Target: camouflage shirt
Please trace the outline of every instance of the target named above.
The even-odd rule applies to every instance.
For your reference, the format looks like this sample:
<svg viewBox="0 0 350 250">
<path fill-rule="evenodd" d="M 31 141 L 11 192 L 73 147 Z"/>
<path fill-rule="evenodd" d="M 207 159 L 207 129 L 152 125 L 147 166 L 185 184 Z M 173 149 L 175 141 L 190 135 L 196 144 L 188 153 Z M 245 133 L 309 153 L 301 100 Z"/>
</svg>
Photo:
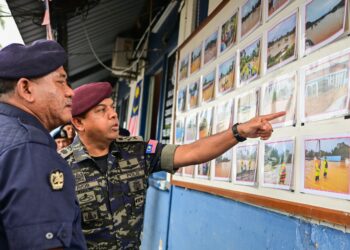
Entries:
<svg viewBox="0 0 350 250">
<path fill-rule="evenodd" d="M 73 143 L 60 151 L 61 156 L 65 159 L 71 167 L 76 181 L 76 192 L 81 209 L 82 219 L 82 226 L 87 242 L 89 249 L 109 250 L 114 249 L 138 249 L 140 245 L 140 235 L 143 224 L 144 208 L 146 191 L 148 184 L 147 180 L 149 175 L 154 172 L 161 171 L 174 172 L 173 167 L 173 159 L 176 146 L 160 144 L 154 141 L 144 142 L 141 137 L 121 137 L 111 144 L 107 160 L 107 170 L 105 171 L 99 168 L 93 158 L 89 156 L 84 146 L 77 136 Z"/>
</svg>

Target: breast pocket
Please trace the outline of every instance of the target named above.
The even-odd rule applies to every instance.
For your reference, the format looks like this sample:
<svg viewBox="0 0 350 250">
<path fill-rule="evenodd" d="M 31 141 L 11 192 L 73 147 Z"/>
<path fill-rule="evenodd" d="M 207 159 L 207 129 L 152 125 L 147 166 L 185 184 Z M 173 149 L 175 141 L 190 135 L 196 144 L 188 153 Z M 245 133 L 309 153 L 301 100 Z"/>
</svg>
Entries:
<svg viewBox="0 0 350 250">
<path fill-rule="evenodd" d="M 76 186 L 77 198 L 80 206 L 82 217 L 82 224 L 84 229 L 94 229 L 106 226 L 110 215 L 107 208 L 107 202 L 104 193 L 107 192 L 106 187 L 104 187 L 96 181 L 91 181 L 93 182 L 88 182 L 80 184 Z"/>
</svg>

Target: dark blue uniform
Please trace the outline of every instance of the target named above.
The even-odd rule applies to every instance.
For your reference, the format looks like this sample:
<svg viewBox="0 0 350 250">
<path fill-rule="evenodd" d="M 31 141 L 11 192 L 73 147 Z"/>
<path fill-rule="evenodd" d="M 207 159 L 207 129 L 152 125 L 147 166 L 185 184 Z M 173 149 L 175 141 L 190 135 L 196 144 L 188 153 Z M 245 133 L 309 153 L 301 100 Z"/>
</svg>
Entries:
<svg viewBox="0 0 350 250">
<path fill-rule="evenodd" d="M 56 247 L 61 247 L 69 249 L 86 249 L 86 243 L 81 230 L 80 219 L 80 212 L 75 193 L 74 177 L 67 163 L 57 154 L 55 143 L 47 131 L 35 117 L 11 105 L 0 103 L 0 234 L 0 249 L 48 249 Z"/>
</svg>

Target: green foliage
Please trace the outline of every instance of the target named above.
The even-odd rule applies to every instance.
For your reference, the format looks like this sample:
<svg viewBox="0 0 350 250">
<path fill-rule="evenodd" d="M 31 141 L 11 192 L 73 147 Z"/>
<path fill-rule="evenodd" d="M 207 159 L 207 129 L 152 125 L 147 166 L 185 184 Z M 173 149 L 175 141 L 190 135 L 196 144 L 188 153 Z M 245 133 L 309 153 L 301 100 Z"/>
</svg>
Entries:
<svg viewBox="0 0 350 250">
<path fill-rule="evenodd" d="M 338 143 L 336 147 L 332 150 L 332 155 L 341 156 L 341 159 L 344 160 L 346 159 L 344 158 L 349 158 L 349 146 L 343 142 L 342 143 Z"/>
</svg>

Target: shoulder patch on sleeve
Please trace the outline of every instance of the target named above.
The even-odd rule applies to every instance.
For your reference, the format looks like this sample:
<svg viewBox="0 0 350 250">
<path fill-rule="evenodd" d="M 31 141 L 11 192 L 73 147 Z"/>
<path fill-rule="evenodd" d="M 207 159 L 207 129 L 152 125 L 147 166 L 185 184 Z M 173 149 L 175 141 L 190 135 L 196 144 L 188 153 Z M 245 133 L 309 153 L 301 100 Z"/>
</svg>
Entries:
<svg viewBox="0 0 350 250">
<path fill-rule="evenodd" d="M 130 142 L 143 142 L 143 138 L 140 136 L 119 136 L 116 140 L 117 143 Z"/>
<path fill-rule="evenodd" d="M 149 140 L 147 146 L 146 150 L 146 154 L 151 154 L 155 153 L 158 142 L 159 141 L 153 140 Z"/>
<path fill-rule="evenodd" d="M 67 145 L 67 147 L 60 150 L 57 152 L 59 153 L 61 157 L 65 159 L 66 158 L 73 153 L 73 150 L 70 144 L 68 147 Z"/>
</svg>

